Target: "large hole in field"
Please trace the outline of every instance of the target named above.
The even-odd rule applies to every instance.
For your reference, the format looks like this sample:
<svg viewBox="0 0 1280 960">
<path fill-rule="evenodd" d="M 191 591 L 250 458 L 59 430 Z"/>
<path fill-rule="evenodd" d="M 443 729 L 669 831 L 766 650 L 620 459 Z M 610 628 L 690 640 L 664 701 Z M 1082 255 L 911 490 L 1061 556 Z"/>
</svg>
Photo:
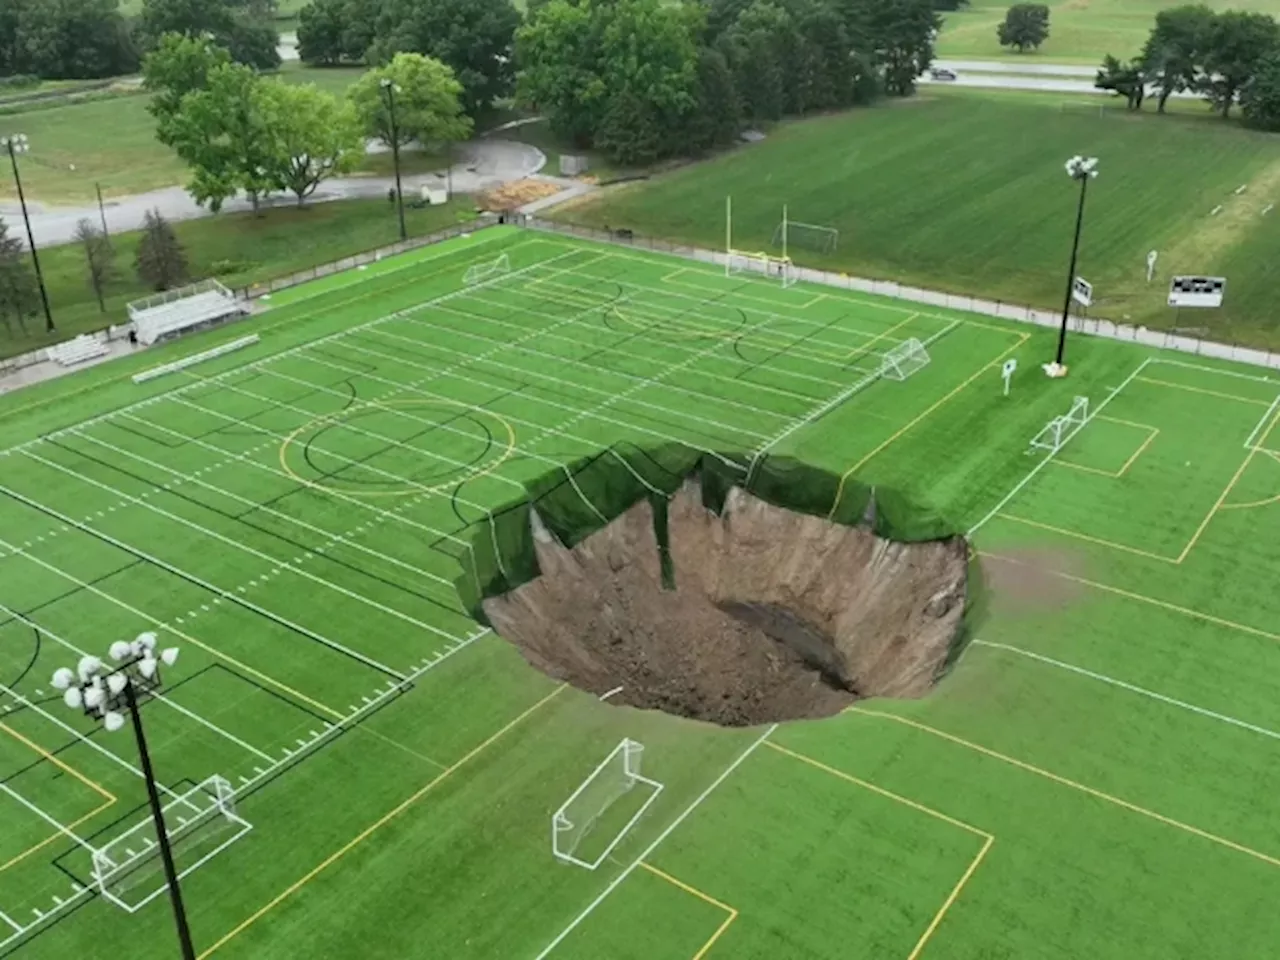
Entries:
<svg viewBox="0 0 1280 960">
<path fill-rule="evenodd" d="M 704 507 L 697 481 L 688 481 L 667 504 L 669 553 L 664 564 L 651 503 L 643 500 L 571 549 L 566 549 L 532 516 L 540 576 L 484 603 L 484 611 L 497 632 L 518 646 L 535 668 L 613 703 L 658 710 L 729 727 L 833 715 L 861 697 L 922 697 L 937 681 L 960 634 L 966 595 L 967 544 L 960 536 L 915 544 L 882 539 L 865 526 L 847 526 L 773 506 L 741 490 L 731 490 L 719 515 Z"/>
</svg>

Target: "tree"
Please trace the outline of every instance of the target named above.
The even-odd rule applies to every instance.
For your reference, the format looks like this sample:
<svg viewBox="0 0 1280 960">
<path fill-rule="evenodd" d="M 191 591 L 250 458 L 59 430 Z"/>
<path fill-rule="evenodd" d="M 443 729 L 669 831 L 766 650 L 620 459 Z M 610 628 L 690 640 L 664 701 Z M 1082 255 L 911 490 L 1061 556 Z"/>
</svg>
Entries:
<svg viewBox="0 0 1280 960">
<path fill-rule="evenodd" d="M 461 100 L 465 112 L 473 118 L 489 109 L 495 100 L 510 94 L 514 83 L 513 42 L 522 17 L 510 0 L 383 0 L 376 22 L 375 36 L 369 50 L 371 62 L 386 63 L 395 53 L 412 52 L 437 59 L 450 67 L 463 89 Z"/>
<path fill-rule="evenodd" d="M 229 51 L 234 60 L 262 69 L 275 69 L 280 63 L 277 51 L 278 35 L 268 14 L 274 5 L 266 0 L 143 0 L 142 14 L 139 21 L 139 30 L 147 47 L 155 47 L 166 33 L 175 33 L 194 38 L 208 38 Z"/>
<path fill-rule="evenodd" d="M 1125 96 L 1129 109 L 1140 109 L 1145 96 L 1146 79 L 1142 59 L 1137 59 L 1123 63 L 1113 56 L 1107 54 L 1096 76 L 1095 85 L 1098 89 L 1110 90 Z"/>
<path fill-rule="evenodd" d="M 1150 76 L 1158 92 L 1158 112 L 1164 112 L 1168 100 L 1173 94 L 1197 87 L 1200 79 L 1200 67 L 1210 24 L 1214 17 L 1213 11 L 1202 5 L 1188 5 L 1159 12 L 1156 16 L 1155 25 L 1146 42 L 1140 58 L 1146 74 Z"/>
<path fill-rule="evenodd" d="M 21 332 L 26 333 L 25 318 L 34 311 L 37 300 L 36 280 L 30 268 L 22 241 L 17 237 L 8 236 L 8 225 L 0 218 L 0 322 L 4 323 L 6 330 L 12 335 L 11 319 L 16 319 Z"/>
<path fill-rule="evenodd" d="M 80 244 L 85 255 L 88 281 L 99 303 L 101 313 L 106 313 L 104 294 L 106 287 L 115 277 L 115 251 L 106 234 L 90 220 L 86 218 L 78 221 L 74 235 L 75 241 Z"/>
<path fill-rule="evenodd" d="M 300 10 L 297 35 L 300 59 L 308 64 L 331 65 L 347 62 L 362 62 L 374 37 L 374 26 L 378 9 L 377 0 L 314 0 Z"/>
<path fill-rule="evenodd" d="M 265 105 L 264 83 L 255 71 L 240 63 L 218 65 L 209 72 L 206 87 L 183 95 L 176 114 L 166 125 L 169 144 L 193 172 L 188 191 L 196 201 L 218 211 L 225 199 L 244 189 L 256 210 L 260 200 L 281 181 L 283 160 L 274 143 L 271 116 Z"/>
<path fill-rule="evenodd" d="M 348 94 L 365 133 L 391 146 L 394 139 L 387 94 L 382 83 L 387 79 L 395 85 L 394 94 L 396 128 L 394 133 L 400 147 L 415 140 L 422 144 L 464 140 L 471 132 L 472 122 L 462 111 L 460 103 L 461 87 L 450 68 L 438 60 L 413 53 L 400 53 L 384 66 L 366 72 L 350 87 Z"/>
<path fill-rule="evenodd" d="M 767 0 L 758 0 L 741 13 L 722 39 L 722 50 L 733 71 L 734 83 L 740 97 L 744 116 L 753 121 L 773 121 L 783 116 L 788 107 L 789 50 L 793 47 L 794 24 L 786 11 Z"/>
<path fill-rule="evenodd" d="M 941 17 L 935 12 L 930 0 L 866 0 L 865 7 L 857 11 L 853 20 L 865 30 L 873 48 L 875 61 L 882 73 L 884 92 L 893 96 L 910 96 L 915 90 L 916 79 L 929 69 L 934 57 L 934 41 L 941 27 Z M 856 37 L 861 35 L 856 27 L 850 26 L 850 35 Z"/>
<path fill-rule="evenodd" d="M 171 146 L 165 126 L 178 113 L 183 97 L 189 93 L 207 88 L 210 73 L 216 68 L 230 62 L 229 53 L 206 38 L 194 39 L 181 34 L 170 33 L 161 37 L 156 48 L 145 57 L 143 63 L 143 87 L 154 95 L 147 109 L 159 122 L 159 140 Z"/>
<path fill-rule="evenodd" d="M 312 85 L 295 85 L 269 81 L 262 86 L 263 106 L 267 113 L 265 124 L 271 135 L 276 156 L 272 166 L 277 172 L 276 187 L 294 193 L 300 206 L 326 178 L 352 170 L 364 155 L 364 138 L 354 106 Z"/>
<path fill-rule="evenodd" d="M 140 280 L 153 290 L 162 291 L 179 286 L 187 280 L 188 270 L 186 254 L 171 226 L 157 208 L 145 214 L 142 236 L 139 241 L 136 258 L 136 271 Z"/>
<path fill-rule="evenodd" d="M 703 48 L 698 51 L 695 90 L 695 107 L 690 113 L 685 134 L 686 148 L 696 153 L 734 141 L 740 130 L 740 106 L 732 72 L 722 54 L 716 49 Z"/>
<path fill-rule="evenodd" d="M 997 28 L 998 42 L 1003 46 L 1015 46 L 1020 54 L 1029 48 L 1036 49 L 1049 37 L 1049 7 L 1041 4 L 1019 3 L 1008 8 L 1005 19 Z"/>
<path fill-rule="evenodd" d="M 1227 11 L 1212 16 L 1205 36 L 1203 65 L 1205 74 L 1200 85 L 1208 101 L 1227 118 L 1240 92 L 1258 71 L 1264 61 L 1280 49 L 1280 25 L 1269 15 L 1249 12 Z"/>
<path fill-rule="evenodd" d="M 624 143 L 620 129 L 622 103 L 637 106 L 645 135 L 635 143 L 650 143 L 650 131 L 660 131 L 656 155 L 668 155 L 680 149 L 686 119 L 693 108 L 697 50 L 693 41 L 695 20 L 679 6 L 667 6 L 659 0 L 551 0 L 517 33 L 518 93 L 522 100 L 546 112 L 553 130 L 582 147 L 590 147 L 603 128 L 608 142 L 616 147 Z"/>
<path fill-rule="evenodd" d="M 112 76 L 136 70 L 138 58 L 126 23 L 118 11 L 116 0 L 42 0 L 35 2 L 19 1 L 8 14 L 0 14 L 0 30 L 12 30 L 7 42 L 0 40 L 0 59 L 0 73 L 27 73 L 53 79 L 84 79 Z"/>
<path fill-rule="evenodd" d="M 1244 123 L 1251 128 L 1270 131 L 1280 131 L 1280 52 L 1267 57 L 1259 66 L 1254 76 L 1241 92 L 1241 104 Z"/>
</svg>

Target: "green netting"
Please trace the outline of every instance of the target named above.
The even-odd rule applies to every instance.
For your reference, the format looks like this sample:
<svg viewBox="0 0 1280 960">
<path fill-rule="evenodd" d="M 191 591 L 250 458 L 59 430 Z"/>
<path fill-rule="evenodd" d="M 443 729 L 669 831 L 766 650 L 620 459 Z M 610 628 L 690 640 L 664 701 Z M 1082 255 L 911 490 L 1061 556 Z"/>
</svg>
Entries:
<svg viewBox="0 0 1280 960">
<path fill-rule="evenodd" d="M 691 477 L 700 479 L 704 506 L 719 514 L 732 487 L 743 486 L 755 496 L 778 507 L 827 518 L 848 526 L 870 520 L 877 535 L 905 543 L 948 538 L 962 528 L 936 509 L 889 488 L 873 488 L 787 456 L 759 457 L 747 481 L 750 456 L 739 452 L 710 452 L 674 443 L 643 447 L 625 442 L 552 470 L 527 483 L 526 496 L 495 511 L 464 534 L 470 543 L 457 584 L 462 603 L 473 616 L 486 623 L 481 603 L 539 575 L 529 511 L 535 509 L 546 528 L 565 546 L 572 547 L 647 497 L 654 507 L 655 532 L 664 584 L 674 586 L 666 525 L 668 499 Z"/>
</svg>

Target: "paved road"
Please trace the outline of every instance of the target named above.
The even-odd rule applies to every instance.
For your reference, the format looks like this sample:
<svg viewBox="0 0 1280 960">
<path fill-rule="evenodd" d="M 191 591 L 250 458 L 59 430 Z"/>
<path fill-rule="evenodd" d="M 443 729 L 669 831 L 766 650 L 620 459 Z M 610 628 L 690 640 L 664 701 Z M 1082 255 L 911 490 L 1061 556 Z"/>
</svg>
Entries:
<svg viewBox="0 0 1280 960">
<path fill-rule="evenodd" d="M 1029 63 L 1018 61 L 946 60 L 936 60 L 933 66 L 955 70 L 957 73 L 970 72 L 994 74 L 1046 75 L 1093 78 L 1096 74 L 1096 68 L 1090 66 Z"/>
<path fill-rule="evenodd" d="M 927 75 L 920 78 L 921 85 L 936 84 L 940 85 L 1065 93 L 1112 97 L 1117 95 L 1097 88 L 1092 84 L 1097 71 L 1086 68 L 1029 64 L 1025 66 L 994 61 L 936 61 L 935 66 L 953 70 L 958 75 L 953 81 L 936 81 Z M 1173 94 L 1177 99 L 1197 99 L 1199 95 L 1189 92 Z M 1056 75 L 1050 71 L 1069 69 L 1075 72 L 1071 75 Z M 1017 68 L 1036 71 L 1031 73 L 1019 73 L 1011 72 Z M 1153 94 L 1153 88 L 1147 92 Z"/>
<path fill-rule="evenodd" d="M 484 139 L 467 143 L 460 149 L 464 157 L 452 168 L 453 189 L 459 193 L 474 193 L 536 174 L 545 165 L 545 156 L 537 149 L 526 144 L 500 139 Z M 113 233 L 140 228 L 147 210 L 158 209 L 171 221 L 210 216 L 208 209 L 196 205 L 183 187 L 170 187 L 150 192 L 111 200 L 106 205 L 107 226 Z M 39 204 L 28 204 L 33 231 L 38 245 L 66 243 L 72 239 L 78 221 L 86 217 L 98 223 L 98 208 L 92 205 L 80 207 L 49 207 Z M 391 177 L 350 177 L 325 181 L 307 203 L 364 197 L 385 197 L 395 184 Z M 423 185 L 444 187 L 447 182 L 446 171 L 403 178 L 406 197 L 416 196 Z M 20 211 L 14 203 L 0 203 L 0 215 L 21 235 Z M 237 198 L 226 202 L 222 208 L 228 212 L 252 209 L 247 199 Z M 290 195 L 278 195 L 270 200 L 271 205 L 293 204 L 296 200 Z"/>
</svg>

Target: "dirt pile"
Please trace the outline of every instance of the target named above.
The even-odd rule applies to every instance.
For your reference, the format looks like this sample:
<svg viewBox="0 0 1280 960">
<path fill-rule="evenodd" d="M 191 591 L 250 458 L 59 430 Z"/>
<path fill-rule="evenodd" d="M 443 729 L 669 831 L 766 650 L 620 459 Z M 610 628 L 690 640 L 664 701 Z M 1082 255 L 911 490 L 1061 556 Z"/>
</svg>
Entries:
<svg viewBox="0 0 1280 960">
<path fill-rule="evenodd" d="M 738 489 L 731 491 L 719 516 L 704 507 L 698 483 L 690 481 L 668 503 L 666 525 L 670 564 L 666 586 L 653 508 L 643 501 L 572 549 L 565 549 L 532 517 L 540 577 L 483 604 L 496 631 L 517 645 L 537 669 L 612 701 L 733 726 L 832 715 L 857 698 L 872 696 L 917 697 L 933 685 L 959 632 L 965 605 L 967 545 L 962 538 L 911 544 L 888 541 L 861 527 L 849 527 L 776 507 Z"/>
</svg>

